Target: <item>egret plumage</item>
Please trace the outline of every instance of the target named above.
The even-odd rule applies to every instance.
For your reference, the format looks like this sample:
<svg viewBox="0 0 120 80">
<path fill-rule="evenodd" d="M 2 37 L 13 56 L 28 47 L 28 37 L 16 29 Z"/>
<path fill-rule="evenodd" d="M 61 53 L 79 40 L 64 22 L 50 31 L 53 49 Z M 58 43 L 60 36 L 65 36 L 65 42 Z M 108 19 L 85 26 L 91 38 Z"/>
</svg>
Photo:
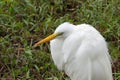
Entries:
<svg viewBox="0 0 120 80">
<path fill-rule="evenodd" d="M 74 25 L 68 22 L 64 22 L 56 28 L 55 32 L 51 35 L 35 44 L 33 47 L 35 47 L 45 42 L 50 41 L 50 47 L 52 58 L 55 64 L 60 71 L 65 71 L 65 73 L 69 76 L 71 80 L 113 80 L 112 75 L 111 65 L 111 61 L 107 46 L 107 44 L 104 38 L 100 33 L 99 31 L 98 31 L 92 26 L 88 24 L 86 24 Z"/>
</svg>

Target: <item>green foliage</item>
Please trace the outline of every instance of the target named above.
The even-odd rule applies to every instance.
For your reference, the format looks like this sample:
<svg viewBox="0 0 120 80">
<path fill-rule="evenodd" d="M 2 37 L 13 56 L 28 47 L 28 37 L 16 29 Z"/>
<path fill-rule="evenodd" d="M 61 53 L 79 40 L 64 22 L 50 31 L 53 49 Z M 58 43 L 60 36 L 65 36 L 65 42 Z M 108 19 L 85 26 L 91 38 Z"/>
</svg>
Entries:
<svg viewBox="0 0 120 80">
<path fill-rule="evenodd" d="M 49 49 L 49 45 L 48 43 L 41 45 L 39 49 L 35 50 L 31 50 L 31 46 L 37 41 L 42 38 L 54 32 L 55 28 L 60 24 L 66 21 L 71 22 L 75 24 L 86 23 L 88 23 L 94 26 L 98 29 L 105 38 L 107 40 L 110 52 L 113 58 L 113 60 L 120 61 L 120 0 L 0 0 L 0 78 L 3 79 L 9 79 L 14 80 L 18 79 L 23 80 L 29 79 L 32 80 L 36 79 L 37 80 L 69 80 L 65 74 L 58 71 L 53 63 L 53 62 L 49 53 L 50 53 Z M 116 80 L 120 80 L 120 71 L 115 71 L 117 72 L 114 72 Z M 25 51 L 20 51 L 17 49 L 21 47 L 25 47 Z"/>
</svg>

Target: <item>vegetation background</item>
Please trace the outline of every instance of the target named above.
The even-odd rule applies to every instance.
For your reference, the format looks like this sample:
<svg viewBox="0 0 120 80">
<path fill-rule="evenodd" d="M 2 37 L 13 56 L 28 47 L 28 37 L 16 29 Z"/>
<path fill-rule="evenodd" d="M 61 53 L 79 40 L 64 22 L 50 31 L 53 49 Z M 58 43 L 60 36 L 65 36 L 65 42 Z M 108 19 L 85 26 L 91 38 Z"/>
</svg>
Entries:
<svg viewBox="0 0 120 80">
<path fill-rule="evenodd" d="M 105 38 L 108 43 L 109 50 L 111 57 L 112 55 L 113 63 L 113 71 L 114 79 L 116 80 L 120 80 L 120 0 L 0 0 L 0 80 L 71 80 L 63 73 L 65 72 L 59 72 L 56 68 L 51 58 L 49 47 L 49 43 L 46 43 L 34 50 L 31 50 L 31 47 L 34 43 L 48 35 L 54 32 L 55 28 L 60 24 L 67 21 L 76 24 L 87 23 L 93 25 L 96 29 L 100 31 L 101 33 Z M 20 47 L 25 47 L 25 51 L 18 50 L 18 48 L 22 48 Z"/>
</svg>

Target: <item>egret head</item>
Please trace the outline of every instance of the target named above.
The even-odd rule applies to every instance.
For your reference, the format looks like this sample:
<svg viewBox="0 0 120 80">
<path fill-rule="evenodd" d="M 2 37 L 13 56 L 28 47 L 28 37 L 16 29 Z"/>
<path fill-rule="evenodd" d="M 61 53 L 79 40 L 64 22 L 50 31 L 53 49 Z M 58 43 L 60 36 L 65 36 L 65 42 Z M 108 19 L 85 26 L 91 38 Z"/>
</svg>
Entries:
<svg viewBox="0 0 120 80">
<path fill-rule="evenodd" d="M 33 46 L 34 48 L 41 44 L 49 41 L 56 38 L 65 38 L 71 34 L 73 30 L 73 27 L 76 26 L 67 22 L 64 23 L 58 26 L 54 33 L 50 35 L 44 39 L 43 39 L 39 41 L 35 44 Z"/>
<path fill-rule="evenodd" d="M 68 22 L 64 22 L 64 23 L 58 26 L 55 31 L 54 34 L 61 34 L 56 37 L 57 38 L 65 38 L 70 35 L 73 31 L 75 25 L 71 24 Z"/>
</svg>

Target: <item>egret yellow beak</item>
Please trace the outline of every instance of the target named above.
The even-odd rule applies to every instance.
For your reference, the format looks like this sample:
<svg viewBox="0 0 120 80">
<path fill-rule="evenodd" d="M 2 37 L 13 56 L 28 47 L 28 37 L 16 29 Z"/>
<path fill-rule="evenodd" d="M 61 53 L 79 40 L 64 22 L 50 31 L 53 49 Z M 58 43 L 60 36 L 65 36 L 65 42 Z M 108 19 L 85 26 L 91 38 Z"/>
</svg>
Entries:
<svg viewBox="0 0 120 80">
<path fill-rule="evenodd" d="M 56 34 L 52 34 L 45 38 L 39 41 L 33 45 L 33 49 L 34 48 L 38 46 L 43 43 L 47 42 L 53 39 L 62 33 L 54 33 Z"/>
</svg>

